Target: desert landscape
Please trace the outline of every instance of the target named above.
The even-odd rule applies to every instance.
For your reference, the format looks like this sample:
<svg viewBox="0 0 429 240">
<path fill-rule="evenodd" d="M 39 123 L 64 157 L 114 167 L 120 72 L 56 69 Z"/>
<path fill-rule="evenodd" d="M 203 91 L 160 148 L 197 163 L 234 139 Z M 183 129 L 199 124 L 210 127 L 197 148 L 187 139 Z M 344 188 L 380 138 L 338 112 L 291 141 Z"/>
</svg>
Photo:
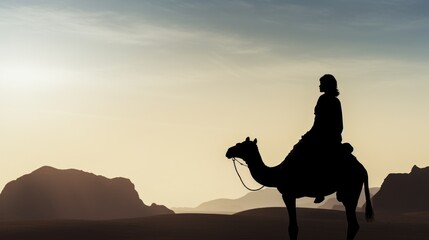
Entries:
<svg viewBox="0 0 429 240">
<path fill-rule="evenodd" d="M 359 0 L 355 1 L 335 0 L 215 0 L 0 0 L 0 174 L 0 240 L 345 240 L 429 240 L 429 0 Z"/>
<path fill-rule="evenodd" d="M 288 214 L 285 207 L 263 207 L 222 215 L 224 205 L 210 207 L 213 213 L 176 213 L 161 205 L 146 206 L 140 199 L 131 181 L 124 178 L 109 179 L 101 176 L 74 169 L 61 170 L 45 166 L 8 183 L 0 195 L 0 239 L 28 240 L 33 239 L 104 239 L 232 239 L 287 239 Z M 358 212 L 358 219 L 361 227 L 356 239 L 374 240 L 382 238 L 393 240 L 426 240 L 429 235 L 429 210 L 426 203 L 429 196 L 427 189 L 429 174 L 429 167 L 421 168 L 414 166 L 410 173 L 390 174 L 373 198 L 376 213 L 374 222 L 366 222 L 362 212 Z M 345 238 L 347 224 L 344 211 L 332 209 L 322 209 L 325 204 L 320 208 L 298 208 L 298 218 L 300 229 L 299 239 L 307 240 L 314 239 L 326 239 L 333 240 Z M 270 197 L 278 198 L 270 188 L 257 194 L 253 193 L 236 200 L 228 200 L 230 204 L 235 201 L 235 205 L 245 204 L 240 208 L 246 208 L 250 203 L 255 205 L 258 201 L 243 201 L 243 199 L 263 199 L 265 193 L 265 201 L 278 205 L 278 201 L 269 201 Z M 398 194 L 402 191 L 407 191 L 407 197 Z"/>
<path fill-rule="evenodd" d="M 285 208 L 264 208 L 239 213 L 232 215 L 208 214 L 185 214 L 163 215 L 131 219 L 94 221 L 64 220 L 36 221 L 8 222 L 0 222 L 0 239 L 26 240 L 35 239 L 80 239 L 84 240 L 109 239 L 127 239 L 131 240 L 138 239 L 196 239 L 226 239 L 252 239 L 256 240 L 275 239 L 288 239 L 287 232 L 288 217 Z M 363 216 L 359 215 L 361 228 L 356 238 L 358 240 L 376 240 L 380 239 L 399 240 L 411 239 L 416 240 L 426 240 L 429 235 L 429 212 L 410 215 L 382 216 L 378 214 L 375 222 L 365 223 Z M 318 239 L 325 240 L 336 240 L 345 239 L 346 225 L 344 212 L 332 210 L 298 209 L 298 215 L 300 227 L 300 234 L 299 239 L 306 240 Z"/>
</svg>

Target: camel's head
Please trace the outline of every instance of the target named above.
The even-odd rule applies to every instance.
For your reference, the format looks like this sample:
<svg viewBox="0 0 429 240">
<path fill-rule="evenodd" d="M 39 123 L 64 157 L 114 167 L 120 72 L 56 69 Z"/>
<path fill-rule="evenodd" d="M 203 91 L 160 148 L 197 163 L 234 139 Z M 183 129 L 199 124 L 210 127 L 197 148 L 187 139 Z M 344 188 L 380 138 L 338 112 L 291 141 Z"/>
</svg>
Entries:
<svg viewBox="0 0 429 240">
<path fill-rule="evenodd" d="M 257 145 L 257 141 L 256 137 L 252 142 L 248 136 L 245 141 L 240 143 L 238 143 L 234 146 L 229 148 L 226 154 L 227 159 L 236 158 L 240 158 L 244 160 L 245 161 L 247 161 L 251 158 L 248 158 L 258 152 Z"/>
</svg>

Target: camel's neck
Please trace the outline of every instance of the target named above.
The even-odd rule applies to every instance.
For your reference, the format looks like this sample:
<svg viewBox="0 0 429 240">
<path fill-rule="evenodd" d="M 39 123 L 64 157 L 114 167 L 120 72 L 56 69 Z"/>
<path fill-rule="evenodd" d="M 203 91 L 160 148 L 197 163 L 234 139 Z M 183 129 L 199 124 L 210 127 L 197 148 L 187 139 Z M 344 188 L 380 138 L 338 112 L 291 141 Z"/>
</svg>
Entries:
<svg viewBox="0 0 429 240">
<path fill-rule="evenodd" d="M 249 169 L 253 178 L 259 183 L 265 186 L 270 187 L 276 187 L 278 186 L 279 166 L 273 167 L 269 167 L 265 165 L 259 152 L 258 150 L 257 152 L 250 157 L 248 157 L 252 159 L 245 159 L 248 164 Z"/>
</svg>

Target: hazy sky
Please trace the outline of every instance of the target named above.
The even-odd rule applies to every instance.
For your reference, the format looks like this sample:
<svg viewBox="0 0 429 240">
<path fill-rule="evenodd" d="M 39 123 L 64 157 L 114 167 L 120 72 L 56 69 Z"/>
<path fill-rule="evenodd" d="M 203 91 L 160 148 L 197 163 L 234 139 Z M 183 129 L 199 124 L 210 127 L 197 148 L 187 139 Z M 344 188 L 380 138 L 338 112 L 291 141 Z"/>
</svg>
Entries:
<svg viewBox="0 0 429 240">
<path fill-rule="evenodd" d="M 258 138 L 258 144 L 265 162 L 271 166 L 280 163 L 298 140 L 312 125 L 314 107 L 318 97 L 318 80 L 324 73 L 332 73 L 338 80 L 344 118 L 343 139 L 355 146 L 355 154 L 368 170 L 371 186 L 379 186 L 389 172 L 409 172 L 414 163 L 421 167 L 429 165 L 428 139 L 429 135 L 429 2 L 424 0 L 300 1 L 276 0 L 175 0 L 119 1 L 55 0 L 35 1 L 3 0 L 0 5 L 0 186 L 44 165 L 60 168 L 75 168 L 110 177 L 124 176 L 131 179 L 145 204 L 154 202 L 172 207 L 195 206 L 204 201 L 219 198 L 237 198 L 246 193 L 234 172 L 231 162 L 225 158 L 226 149 L 248 136 Z M 252 185 L 253 180 L 247 176 L 245 180 Z"/>
</svg>

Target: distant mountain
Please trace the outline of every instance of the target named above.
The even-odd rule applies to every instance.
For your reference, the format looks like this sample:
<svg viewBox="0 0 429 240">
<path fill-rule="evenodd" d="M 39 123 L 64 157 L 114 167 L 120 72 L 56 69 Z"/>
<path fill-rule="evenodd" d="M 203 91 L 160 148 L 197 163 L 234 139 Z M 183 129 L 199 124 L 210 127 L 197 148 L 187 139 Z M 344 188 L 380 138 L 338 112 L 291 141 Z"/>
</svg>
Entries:
<svg viewBox="0 0 429 240">
<path fill-rule="evenodd" d="M 409 174 L 405 173 L 401 173 L 389 174 L 384 181 L 379 192 L 373 197 L 373 204 L 376 211 L 399 213 L 405 213 L 429 211 L 429 167 L 421 168 L 414 166 Z"/>
<path fill-rule="evenodd" d="M 173 208 L 174 211 L 178 213 L 190 212 L 211 213 L 235 213 L 251 209 L 259 208 L 276 207 L 285 207 L 282 197 L 278 190 L 274 188 L 266 188 L 262 190 L 257 192 L 251 192 L 240 198 L 236 199 L 218 199 L 206 202 L 201 204 L 195 208 Z M 314 204 L 314 198 L 301 198 L 297 200 L 297 206 L 303 208 L 319 208 L 320 204 Z M 325 202 L 336 195 L 332 195 L 326 198 Z"/>
<path fill-rule="evenodd" d="M 280 194 L 276 189 L 270 188 L 266 188 L 262 190 L 257 192 L 251 192 L 242 197 L 238 199 L 218 199 L 206 202 L 201 204 L 195 208 L 172 208 L 176 212 L 191 212 L 214 213 L 234 213 L 242 211 L 249 209 L 257 208 L 261 208 L 271 206 L 283 207 L 284 203 Z"/>
<path fill-rule="evenodd" d="M 0 219 L 7 220 L 57 219 L 106 219 L 129 218 L 161 214 L 169 214 L 173 212 L 165 207 L 153 204 L 150 206 L 145 205 L 140 198 L 131 181 L 124 178 L 118 178 L 110 179 L 75 169 L 61 170 L 45 166 L 33 172 L 8 183 L 0 194 Z"/>
<path fill-rule="evenodd" d="M 274 188 L 266 188 L 257 192 L 251 192 L 240 198 L 236 199 L 218 199 L 202 203 L 195 208 L 171 208 L 178 213 L 236 213 L 252 209 L 260 208 L 281 207 L 285 207 L 281 194 Z M 341 203 L 336 200 L 336 195 L 334 194 L 325 197 L 325 201 L 320 204 L 314 204 L 314 198 L 303 198 L 297 199 L 297 207 L 304 208 L 310 208 L 329 209 L 342 210 L 344 209 Z M 365 202 L 364 194 L 362 193 L 359 200 L 358 207 L 362 207 Z M 380 189 L 378 188 L 370 188 L 371 196 L 372 196 Z"/>
</svg>

